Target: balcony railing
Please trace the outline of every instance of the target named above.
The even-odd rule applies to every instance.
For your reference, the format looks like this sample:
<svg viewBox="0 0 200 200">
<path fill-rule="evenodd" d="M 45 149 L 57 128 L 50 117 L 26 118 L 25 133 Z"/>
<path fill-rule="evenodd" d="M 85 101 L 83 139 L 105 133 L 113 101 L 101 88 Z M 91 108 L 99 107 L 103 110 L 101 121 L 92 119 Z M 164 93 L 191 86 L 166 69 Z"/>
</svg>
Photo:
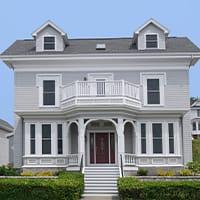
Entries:
<svg viewBox="0 0 200 200">
<path fill-rule="evenodd" d="M 62 88 L 62 96 L 61 98 L 62 104 L 66 104 L 67 101 L 69 101 L 67 105 L 78 104 L 92 104 L 97 103 L 95 104 L 101 103 L 99 104 L 110 103 L 124 103 L 123 98 L 128 98 L 129 103 L 131 103 L 131 101 L 135 101 L 136 104 L 140 104 L 140 99 L 139 86 L 124 80 L 116 80 L 114 81 L 78 81 L 71 83 L 67 85 Z M 72 98 L 76 100 L 73 102 Z"/>
</svg>

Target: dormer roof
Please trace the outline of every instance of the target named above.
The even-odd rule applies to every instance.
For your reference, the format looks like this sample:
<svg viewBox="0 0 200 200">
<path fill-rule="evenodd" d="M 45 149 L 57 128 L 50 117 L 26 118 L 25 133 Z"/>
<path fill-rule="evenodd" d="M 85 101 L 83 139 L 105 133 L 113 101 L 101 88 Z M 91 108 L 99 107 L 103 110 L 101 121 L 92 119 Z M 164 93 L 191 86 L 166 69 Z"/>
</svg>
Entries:
<svg viewBox="0 0 200 200">
<path fill-rule="evenodd" d="M 162 25 L 154 19 L 152 18 L 151 17 L 148 21 L 138 28 L 135 32 L 135 34 L 139 34 L 144 28 L 151 24 L 152 24 L 159 28 L 160 29 L 167 35 L 169 34 L 169 30 L 164 26 Z"/>
<path fill-rule="evenodd" d="M 64 31 L 51 21 L 49 20 L 46 22 L 33 32 L 32 35 L 34 37 L 36 37 L 39 32 L 40 32 L 48 26 L 50 26 L 61 34 L 61 35 L 66 37 L 66 33 Z"/>
</svg>

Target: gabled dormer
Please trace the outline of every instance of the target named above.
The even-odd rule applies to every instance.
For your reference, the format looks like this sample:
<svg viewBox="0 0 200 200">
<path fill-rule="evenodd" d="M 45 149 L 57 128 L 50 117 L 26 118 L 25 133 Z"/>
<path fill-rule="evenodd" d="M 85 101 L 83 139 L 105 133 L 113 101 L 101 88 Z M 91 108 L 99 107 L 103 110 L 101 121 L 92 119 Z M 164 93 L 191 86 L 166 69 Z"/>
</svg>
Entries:
<svg viewBox="0 0 200 200">
<path fill-rule="evenodd" d="M 159 23 L 155 20 L 154 19 L 150 19 L 144 24 L 140 27 L 136 31 L 134 34 L 134 41 L 137 45 L 138 50 L 158 49 L 166 49 L 166 37 L 168 36 L 169 32 L 169 30 L 165 27 Z"/>
<path fill-rule="evenodd" d="M 36 50 L 37 52 L 50 51 L 64 51 L 66 45 L 68 45 L 68 39 L 66 33 L 51 21 L 48 21 L 45 23 L 40 27 L 32 33 L 32 35 L 34 38 L 36 42 Z"/>
</svg>

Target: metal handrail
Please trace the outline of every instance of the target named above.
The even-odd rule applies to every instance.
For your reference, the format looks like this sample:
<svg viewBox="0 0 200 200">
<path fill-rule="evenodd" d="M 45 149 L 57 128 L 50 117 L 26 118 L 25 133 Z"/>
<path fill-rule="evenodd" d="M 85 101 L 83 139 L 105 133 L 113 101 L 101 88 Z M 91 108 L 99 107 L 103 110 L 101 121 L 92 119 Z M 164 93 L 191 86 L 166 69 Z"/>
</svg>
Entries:
<svg viewBox="0 0 200 200">
<path fill-rule="evenodd" d="M 120 155 L 120 159 L 121 163 L 120 161 L 121 165 L 120 163 L 121 174 L 122 178 L 124 176 L 123 165 L 123 158 L 121 153 Z"/>
</svg>

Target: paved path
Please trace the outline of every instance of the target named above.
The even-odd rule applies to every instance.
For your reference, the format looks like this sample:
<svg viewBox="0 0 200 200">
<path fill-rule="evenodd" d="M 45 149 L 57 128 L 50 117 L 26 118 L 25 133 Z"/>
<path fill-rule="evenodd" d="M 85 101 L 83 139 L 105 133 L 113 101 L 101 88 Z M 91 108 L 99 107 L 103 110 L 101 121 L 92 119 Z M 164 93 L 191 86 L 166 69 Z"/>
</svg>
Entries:
<svg viewBox="0 0 200 200">
<path fill-rule="evenodd" d="M 110 197 L 102 196 L 94 197 L 90 196 L 92 197 L 84 197 L 80 200 L 119 200 L 119 197 L 113 196 L 108 196 Z"/>
</svg>

